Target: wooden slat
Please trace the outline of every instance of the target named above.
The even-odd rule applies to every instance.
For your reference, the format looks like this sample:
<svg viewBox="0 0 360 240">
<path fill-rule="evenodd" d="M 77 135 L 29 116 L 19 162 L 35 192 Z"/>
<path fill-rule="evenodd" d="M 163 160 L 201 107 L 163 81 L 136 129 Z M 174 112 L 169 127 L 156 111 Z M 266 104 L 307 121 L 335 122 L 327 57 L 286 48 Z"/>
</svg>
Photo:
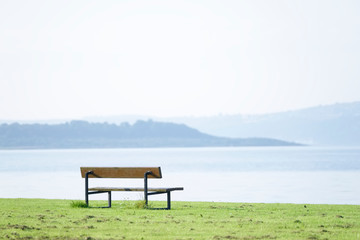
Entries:
<svg viewBox="0 0 360 240">
<path fill-rule="evenodd" d="M 144 178 L 144 174 L 148 171 L 150 171 L 154 174 L 147 176 L 150 178 L 162 178 L 161 170 L 160 167 L 81 167 L 81 174 L 83 178 L 85 178 L 85 174 L 90 171 L 93 171 L 94 174 L 89 174 L 89 178 Z"/>
<path fill-rule="evenodd" d="M 92 187 L 94 188 L 89 188 L 89 191 L 142 191 L 140 192 L 144 191 L 144 188 L 138 187 L 131 187 L 127 188 L 123 187 Z M 179 190 L 183 190 L 183 188 L 181 187 L 177 187 L 175 188 L 148 188 L 148 191 L 151 192 L 162 192 Z"/>
</svg>

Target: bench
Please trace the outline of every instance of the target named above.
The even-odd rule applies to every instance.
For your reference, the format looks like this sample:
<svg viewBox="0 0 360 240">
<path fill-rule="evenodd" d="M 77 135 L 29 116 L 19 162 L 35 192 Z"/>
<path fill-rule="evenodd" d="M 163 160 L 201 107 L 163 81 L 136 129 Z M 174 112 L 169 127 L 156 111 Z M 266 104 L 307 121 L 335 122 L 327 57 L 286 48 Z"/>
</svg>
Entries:
<svg viewBox="0 0 360 240">
<path fill-rule="evenodd" d="M 155 209 L 164 209 L 168 210 L 171 209 L 171 197 L 170 195 L 172 191 L 183 190 L 183 187 L 165 188 L 148 188 L 148 178 L 162 178 L 161 167 L 81 167 L 81 172 L 82 178 L 85 178 L 85 200 L 88 207 L 89 205 L 89 195 L 93 194 L 108 193 L 108 208 L 112 207 L 111 206 L 111 191 L 131 191 L 144 192 L 145 205 L 148 207 L 148 195 L 167 194 L 167 208 L 152 208 Z M 89 178 L 140 178 L 144 179 L 144 187 L 93 187 L 89 188 Z"/>
</svg>

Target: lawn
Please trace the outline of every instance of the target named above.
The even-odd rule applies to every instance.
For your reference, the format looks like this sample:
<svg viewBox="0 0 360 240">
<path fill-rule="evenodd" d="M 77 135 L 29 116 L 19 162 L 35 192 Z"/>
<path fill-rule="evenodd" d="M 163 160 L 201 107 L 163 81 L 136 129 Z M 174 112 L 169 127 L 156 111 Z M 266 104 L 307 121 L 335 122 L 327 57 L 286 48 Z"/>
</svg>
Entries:
<svg viewBox="0 0 360 240">
<path fill-rule="evenodd" d="M 360 206 L 356 205 L 267 204 L 253 203 L 187 202 L 172 202 L 172 210 L 152 210 L 139 208 L 139 201 L 113 201 L 113 208 L 82 208 L 80 203 L 68 200 L 25 199 L 0 199 L 0 239 L 158 239 L 211 239 L 215 240 L 226 239 L 360 239 Z M 152 202 L 153 207 L 165 206 L 167 202 Z M 106 206 L 107 202 L 91 202 Z"/>
</svg>

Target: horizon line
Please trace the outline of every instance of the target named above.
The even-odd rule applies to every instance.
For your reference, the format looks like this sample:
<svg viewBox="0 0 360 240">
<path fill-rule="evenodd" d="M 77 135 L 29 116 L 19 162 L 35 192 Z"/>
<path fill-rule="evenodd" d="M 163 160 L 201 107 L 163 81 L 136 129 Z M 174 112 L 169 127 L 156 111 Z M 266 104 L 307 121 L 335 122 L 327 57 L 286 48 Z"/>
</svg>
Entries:
<svg viewBox="0 0 360 240">
<path fill-rule="evenodd" d="M 255 113 L 222 113 L 203 115 L 188 115 L 166 116 L 161 116 L 154 114 L 155 115 L 139 114 L 118 114 L 106 115 L 108 114 L 100 115 L 91 115 L 79 117 L 64 117 L 48 118 L 26 119 L 19 120 L 9 119 L 0 119 L 0 123 L 23 122 L 23 123 L 28 122 L 52 122 L 56 123 L 80 120 L 91 122 L 90 118 L 120 118 L 118 117 L 140 118 L 136 120 L 152 120 L 153 118 L 160 119 L 185 118 L 207 118 L 223 116 L 255 116 L 275 114 L 298 111 L 321 107 L 327 107 L 335 105 L 350 104 L 355 104 L 360 103 L 360 100 L 356 101 L 346 102 L 338 102 L 330 104 L 324 104 L 314 105 L 307 107 L 303 107 L 292 109 L 271 112 Z"/>
</svg>

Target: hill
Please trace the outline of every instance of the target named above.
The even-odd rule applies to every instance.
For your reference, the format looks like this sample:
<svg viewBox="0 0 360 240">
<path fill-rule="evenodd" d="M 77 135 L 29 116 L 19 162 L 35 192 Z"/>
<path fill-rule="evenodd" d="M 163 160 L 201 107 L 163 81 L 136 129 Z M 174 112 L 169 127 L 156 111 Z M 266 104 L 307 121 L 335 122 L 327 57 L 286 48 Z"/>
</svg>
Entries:
<svg viewBox="0 0 360 240">
<path fill-rule="evenodd" d="M 181 122 L 206 133 L 220 136 L 237 138 L 238 137 L 251 137 L 258 136 L 279 139 L 313 145 L 360 146 L 360 102 L 354 102 L 352 103 L 345 103 L 314 107 L 291 111 L 268 114 L 256 115 L 221 115 L 209 117 L 192 117 L 161 119 L 174 122 Z"/>
<path fill-rule="evenodd" d="M 132 125 L 126 122 L 119 125 L 106 123 L 92 123 L 85 121 L 75 121 L 59 124 L 22 124 L 16 123 L 0 125 L 0 148 L 12 149 L 15 148 L 123 148 L 130 147 L 134 148 L 141 147 L 197 147 L 230 146 L 292 146 L 297 144 L 274 139 L 264 138 L 233 138 L 217 137 L 200 132 L 183 124 L 139 120 Z"/>
</svg>

